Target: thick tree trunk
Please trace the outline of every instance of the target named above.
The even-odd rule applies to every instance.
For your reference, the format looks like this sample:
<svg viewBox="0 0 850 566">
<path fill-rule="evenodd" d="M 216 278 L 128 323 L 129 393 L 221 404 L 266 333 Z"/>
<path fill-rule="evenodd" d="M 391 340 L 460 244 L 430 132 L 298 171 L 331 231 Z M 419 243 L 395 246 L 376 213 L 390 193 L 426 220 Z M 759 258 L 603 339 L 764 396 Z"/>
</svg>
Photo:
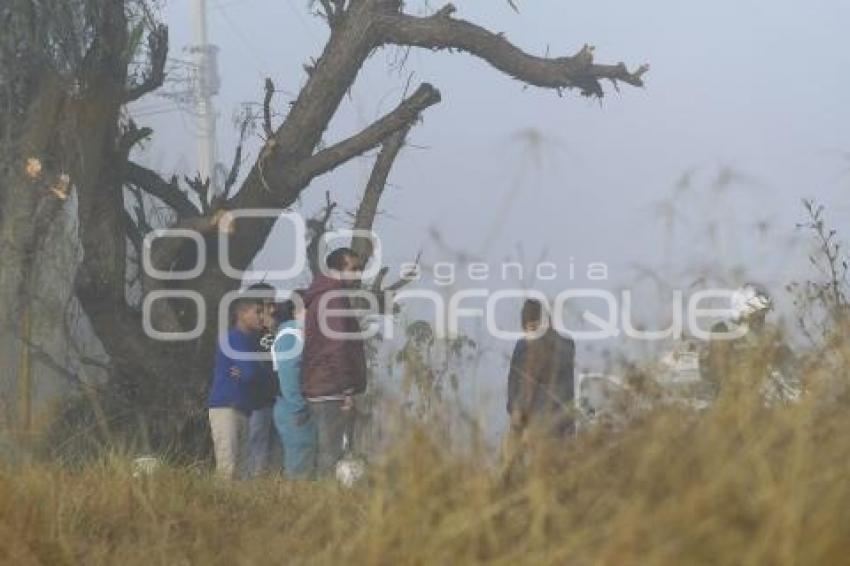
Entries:
<svg viewBox="0 0 850 566">
<path fill-rule="evenodd" d="M 51 164 L 45 157 L 51 153 L 56 125 L 59 118 L 63 100 L 60 86 L 52 75 L 45 75 L 38 89 L 38 94 L 30 104 L 20 130 L 23 134 L 14 146 L 19 150 L 5 157 L 11 161 L 7 177 L 1 180 L 4 204 L 0 214 L 0 249 L 2 253 L 2 268 L 0 272 L 0 373 L 0 423 L 15 429 L 18 397 L 18 358 L 21 342 L 21 320 L 24 307 L 30 299 L 28 281 L 33 268 L 41 230 L 59 207 L 39 179 L 30 177 L 26 171 L 28 158 L 37 158 L 42 168 L 42 176 L 48 175 L 46 168 Z"/>
</svg>

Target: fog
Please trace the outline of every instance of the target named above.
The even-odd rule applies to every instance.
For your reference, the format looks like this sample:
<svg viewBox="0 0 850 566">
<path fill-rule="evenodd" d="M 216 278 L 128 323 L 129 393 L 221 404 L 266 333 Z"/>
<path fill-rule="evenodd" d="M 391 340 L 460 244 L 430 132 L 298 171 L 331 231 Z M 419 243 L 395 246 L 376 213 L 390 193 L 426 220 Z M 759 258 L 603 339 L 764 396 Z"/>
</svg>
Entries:
<svg viewBox="0 0 850 566">
<path fill-rule="evenodd" d="M 578 3 L 561 0 L 519 0 L 519 15 L 505 1 L 458 1 L 458 17 L 484 24 L 532 53 L 573 54 L 585 43 L 595 44 L 598 62 L 650 63 L 646 89 L 605 85 L 607 96 L 601 101 L 524 87 L 468 55 L 412 51 L 406 59 L 394 48 L 373 55 L 325 136 L 329 143 L 363 127 L 399 102 L 408 83 L 431 82 L 444 94 L 442 103 L 426 111 L 393 169 L 376 228 L 384 247 L 384 261 L 395 273 L 421 251 L 424 266 L 450 261 L 459 266 L 456 288 L 538 288 L 551 296 L 566 288 L 591 285 L 612 290 L 632 288 L 639 303 L 658 305 L 659 278 L 665 288 L 687 288 L 707 272 L 723 275 L 730 286 L 748 278 L 762 281 L 779 296 L 786 282 L 808 276 L 805 235 L 794 228 L 803 217 L 800 198 L 813 197 L 827 206 L 830 221 L 841 231 L 850 214 L 846 193 L 850 186 L 850 115 L 846 101 L 850 77 L 849 4 L 840 0 L 679 2 L 671 0 Z M 217 96 L 219 161 L 230 163 L 238 134 L 233 118 L 243 103 L 260 103 L 264 77 L 272 77 L 278 89 L 274 108 L 283 114 L 306 77 L 302 64 L 319 54 L 328 32 L 323 21 L 310 15 L 303 0 L 209 0 L 210 41 L 220 46 L 221 93 Z M 148 97 L 132 109 L 140 122 L 155 128 L 154 140 L 141 159 L 163 171 L 190 172 L 196 163 L 193 118 L 166 98 Z M 326 190 L 347 210 L 354 210 L 372 163 L 367 156 L 313 183 L 302 199 L 300 211 L 312 215 L 323 205 Z M 189 3 L 173 1 L 166 8 L 173 58 L 190 59 L 181 49 L 192 43 Z M 503 341 L 492 344 L 488 368 L 471 390 L 498 401 L 505 355 L 512 345 Z M 271 269 L 287 255 L 285 235 L 279 230 L 254 265 L 258 270 Z M 459 257 L 489 263 L 493 277 L 473 282 Z M 586 369 L 601 369 L 597 350 L 583 344 L 579 364 Z M 541 282 L 532 275 L 541 260 L 557 266 L 557 279 Z M 505 261 L 528 265 L 522 280 L 500 277 Z M 586 270 L 592 263 L 606 264 L 606 281 L 588 281 Z M 256 134 L 249 140 L 243 173 L 250 167 L 261 142 Z M 518 324 L 511 308 L 501 314 L 502 327 Z M 342 212 L 335 219 L 335 227 L 346 227 L 351 220 Z M 419 287 L 435 288 L 434 279 L 427 275 Z"/>
</svg>

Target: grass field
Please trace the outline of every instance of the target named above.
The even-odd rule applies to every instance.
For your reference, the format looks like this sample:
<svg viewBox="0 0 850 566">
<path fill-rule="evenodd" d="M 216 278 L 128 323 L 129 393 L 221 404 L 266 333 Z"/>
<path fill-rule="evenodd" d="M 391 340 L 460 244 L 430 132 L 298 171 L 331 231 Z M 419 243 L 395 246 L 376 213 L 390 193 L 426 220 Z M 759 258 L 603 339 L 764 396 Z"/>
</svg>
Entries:
<svg viewBox="0 0 850 566">
<path fill-rule="evenodd" d="M 37 464 L 0 471 L 0 562 L 12 564 L 340 564 L 349 562 L 375 564 L 537 563 L 551 564 L 846 564 L 850 525 L 850 404 L 834 391 L 811 387 L 803 402 L 789 407 L 765 408 L 756 394 L 742 392 L 701 413 L 661 408 L 641 415 L 623 432 L 595 431 L 565 445 L 530 442 L 523 458 L 512 469 L 488 464 L 484 453 L 446 453 L 421 430 L 410 429 L 381 463 L 373 462 L 368 483 L 347 492 L 333 483 L 292 483 L 278 478 L 234 484 L 219 483 L 204 472 L 167 467 L 149 477 L 133 478 L 129 462 L 115 455 L 75 470 L 55 464 Z"/>
</svg>

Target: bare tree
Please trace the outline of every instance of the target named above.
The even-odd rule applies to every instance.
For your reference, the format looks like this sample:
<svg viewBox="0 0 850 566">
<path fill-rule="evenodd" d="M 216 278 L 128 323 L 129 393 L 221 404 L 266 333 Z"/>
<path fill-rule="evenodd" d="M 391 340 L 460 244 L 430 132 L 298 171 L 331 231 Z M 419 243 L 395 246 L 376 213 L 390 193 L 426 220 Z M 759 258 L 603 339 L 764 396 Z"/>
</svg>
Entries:
<svg viewBox="0 0 850 566">
<path fill-rule="evenodd" d="M 624 64 L 598 64 L 592 47 L 586 46 L 573 55 L 546 58 L 526 53 L 502 35 L 457 17 L 452 3 L 425 17 L 406 14 L 402 0 L 323 0 L 314 4 L 331 29 L 321 57 L 305 67 L 307 79 L 280 126 L 273 127 L 270 109 L 274 88 L 267 83 L 264 110 L 265 145 L 238 190 L 212 202 L 190 198 L 175 178 L 170 180 L 127 159 L 132 147 L 152 133 L 121 118 L 123 105 L 157 89 L 163 83 L 168 34 L 142 0 L 11 0 L 12 8 L 0 9 L 4 44 L 14 28 L 42 30 L 44 37 L 36 41 L 15 33 L 19 44 L 3 52 L 3 78 L 8 68 L 25 73 L 7 84 L 26 85 L 27 96 L 17 96 L 20 106 L 15 134 L 0 130 L 14 149 L 2 172 L 0 231 L 4 266 L 0 280 L 0 316 L 13 336 L 21 301 L 26 301 L 27 252 L 37 235 L 36 211 L 49 223 L 51 191 L 32 191 L 33 179 L 25 175 L 28 156 L 41 156 L 48 172 L 38 182 L 67 173 L 76 192 L 84 258 L 76 278 L 76 294 L 111 359 L 114 386 L 137 410 L 162 411 L 160 438 L 171 441 L 187 434 L 184 420 L 164 416 L 199 414 L 214 346 L 215 309 L 208 309 L 207 332 L 198 342 L 180 345 L 157 343 L 143 334 L 138 306 L 126 300 L 127 240 L 138 246 L 146 227 L 139 215 L 128 214 L 123 186 L 132 186 L 174 210 L 172 226 L 195 229 L 214 244 L 217 237 L 229 238 L 231 264 L 238 269 L 246 269 L 267 240 L 274 221 L 236 220 L 229 232 L 218 230 L 228 211 L 251 208 L 284 209 L 292 206 L 311 181 L 372 150 L 380 148 L 354 224 L 358 228 L 371 229 L 388 176 L 410 130 L 428 108 L 440 102 L 440 92 L 431 84 L 421 84 L 392 110 L 351 137 L 326 145 L 319 142 L 366 60 L 381 48 L 444 50 L 472 55 L 523 83 L 561 93 L 572 90 L 589 97 L 604 97 L 603 82 L 641 86 L 646 65 L 630 72 Z M 240 285 L 211 260 L 200 278 L 173 284 L 200 292 L 209 305 L 218 305 L 222 296 Z M 174 269 L 189 260 L 192 252 L 177 239 L 158 240 L 151 257 L 160 269 Z M 154 314 L 156 327 L 168 329 L 194 325 L 191 313 L 185 313 L 178 301 L 162 301 Z M 141 25 L 147 40 L 146 61 L 134 68 L 131 55 Z M 366 256 L 371 254 L 369 242 L 357 238 L 352 244 Z M 40 64 L 19 59 L 20 45 Z M 164 282 L 145 281 L 146 290 L 166 287 Z M 61 51 L 69 37 L 78 40 L 74 49 Z M 200 193 L 208 180 L 198 179 L 191 187 Z M 8 388 L 13 380 L 7 375 L 2 382 Z"/>
</svg>

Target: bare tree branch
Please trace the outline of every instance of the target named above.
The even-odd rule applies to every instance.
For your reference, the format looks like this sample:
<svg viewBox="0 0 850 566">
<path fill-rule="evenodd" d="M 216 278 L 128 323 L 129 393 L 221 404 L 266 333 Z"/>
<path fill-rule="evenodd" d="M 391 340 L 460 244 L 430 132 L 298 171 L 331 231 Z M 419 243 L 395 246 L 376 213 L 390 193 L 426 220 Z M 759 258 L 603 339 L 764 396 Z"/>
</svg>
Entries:
<svg viewBox="0 0 850 566">
<path fill-rule="evenodd" d="M 344 16 L 345 8 L 345 0 L 317 0 L 322 6 L 323 11 L 321 14 L 327 21 L 330 27 L 333 28 L 339 23 Z"/>
<path fill-rule="evenodd" d="M 392 292 L 399 290 L 412 282 L 416 279 L 416 270 L 412 270 L 404 273 L 400 279 L 383 289 L 383 293 Z M 417 255 L 413 265 L 419 266 L 420 264 L 422 252 L 420 250 Z"/>
<path fill-rule="evenodd" d="M 147 193 L 158 198 L 175 210 L 179 217 L 187 218 L 197 216 L 201 213 L 184 192 L 180 190 L 175 180 L 170 183 L 161 178 L 157 173 L 129 160 L 126 166 L 126 181 L 143 190 Z"/>
<path fill-rule="evenodd" d="M 383 194 L 391 168 L 399 152 L 403 146 L 412 124 L 408 124 L 408 126 L 397 131 L 387 138 L 375 162 L 359 206 L 357 210 L 353 227 L 355 231 L 368 231 L 372 230 L 380 199 Z M 368 237 L 360 237 L 354 236 L 352 243 L 352 248 L 360 257 L 364 265 L 369 261 L 373 252 L 373 245 Z"/>
<path fill-rule="evenodd" d="M 201 213 L 205 215 L 210 214 L 211 206 L 209 190 L 211 184 L 211 180 L 208 176 L 206 179 L 202 178 L 198 172 L 193 179 L 184 175 L 184 180 L 197 195 L 201 204 Z"/>
<path fill-rule="evenodd" d="M 148 127 L 139 128 L 131 118 L 124 128 L 121 136 L 118 142 L 118 150 L 120 155 L 128 156 L 134 146 L 147 139 L 153 134 L 153 130 Z"/>
<path fill-rule="evenodd" d="M 234 186 L 238 178 L 240 167 L 241 168 L 243 147 L 248 127 L 252 119 L 251 115 L 247 115 L 240 126 L 240 132 L 239 141 L 235 153 L 233 162 L 229 174 L 225 180 L 223 193 L 220 198 L 225 201 L 229 198 L 231 188 Z M 266 119 L 268 123 L 267 127 L 270 127 L 270 115 L 268 112 L 268 103 L 266 103 Z M 267 100 L 269 99 L 268 94 L 268 87 L 271 81 L 267 79 Z M 274 87 L 272 83 L 271 88 L 273 93 Z"/>
<path fill-rule="evenodd" d="M 274 134 L 274 130 L 271 117 L 271 103 L 275 90 L 275 86 L 271 78 L 267 77 L 265 81 L 265 93 L 263 105 L 264 121 L 263 120 L 264 132 L 267 140 L 272 138 Z"/>
<path fill-rule="evenodd" d="M 319 243 L 323 235 L 327 232 L 329 223 L 334 211 L 339 204 L 332 200 L 329 191 L 326 191 L 326 205 L 322 213 L 313 218 L 307 220 L 306 224 L 308 231 L 307 256 L 309 265 L 311 272 L 314 276 L 320 272 L 318 266 L 319 256 L 318 258 Z"/>
<path fill-rule="evenodd" d="M 600 81 L 606 79 L 615 83 L 619 81 L 638 87 L 643 86 L 643 76 L 649 69 L 648 65 L 643 65 L 633 72 L 629 71 L 623 63 L 612 65 L 602 65 L 594 63 L 593 52 L 594 48 L 586 45 L 574 56 L 553 58 L 539 57 L 528 54 L 512 44 L 501 34 L 496 34 L 470 22 L 452 17 L 456 9 L 453 4 L 448 4 L 430 17 L 417 17 L 397 12 L 384 12 L 378 19 L 383 42 L 403 46 L 415 46 L 434 50 L 455 49 L 465 51 L 486 61 L 499 70 L 530 85 L 555 89 L 578 88 L 584 96 L 605 96 Z"/>
<path fill-rule="evenodd" d="M 395 282 L 383 288 L 383 282 L 386 276 L 389 271 L 389 267 L 384 266 L 380 270 L 375 279 L 370 286 L 370 290 L 374 295 L 377 300 L 378 310 L 381 314 L 389 312 L 393 314 L 398 313 L 398 305 L 394 304 L 393 297 L 394 293 L 416 280 L 418 267 L 412 270 L 407 271 Z M 419 266 L 421 257 L 421 250 L 417 255 L 414 265 Z M 367 303 L 358 304 L 358 308 L 367 308 Z"/>
<path fill-rule="evenodd" d="M 404 145 L 413 123 L 411 122 L 406 126 L 387 137 L 376 159 L 365 190 L 355 216 L 354 229 L 356 234 L 352 239 L 351 247 L 359 256 L 364 267 L 368 264 L 374 252 L 373 244 L 370 238 L 357 235 L 357 231 L 372 231 L 380 200 L 384 192 L 391 169 L 400 151 Z M 399 281 L 386 288 L 382 288 L 383 282 L 390 268 L 384 266 L 380 270 L 378 275 L 371 285 L 371 290 L 377 300 L 379 312 L 385 313 L 389 306 L 387 299 L 392 292 L 401 288 L 413 279 L 406 273 Z M 361 305 L 364 309 L 367 305 Z"/>
<path fill-rule="evenodd" d="M 132 102 L 161 87 L 165 79 L 165 66 L 168 54 L 169 38 L 168 27 L 161 24 L 155 27 L 148 35 L 149 61 L 149 67 L 143 75 L 141 82 L 129 87 L 124 99 L 125 102 Z"/>
<path fill-rule="evenodd" d="M 423 110 L 439 102 L 441 98 L 438 90 L 429 84 L 425 83 L 420 86 L 415 93 L 405 100 L 394 110 L 384 116 L 357 134 L 317 153 L 305 161 L 301 168 L 300 173 L 305 181 L 330 171 L 353 158 L 366 152 L 382 143 L 387 137 L 400 130 L 408 128 L 419 116 Z"/>
</svg>

